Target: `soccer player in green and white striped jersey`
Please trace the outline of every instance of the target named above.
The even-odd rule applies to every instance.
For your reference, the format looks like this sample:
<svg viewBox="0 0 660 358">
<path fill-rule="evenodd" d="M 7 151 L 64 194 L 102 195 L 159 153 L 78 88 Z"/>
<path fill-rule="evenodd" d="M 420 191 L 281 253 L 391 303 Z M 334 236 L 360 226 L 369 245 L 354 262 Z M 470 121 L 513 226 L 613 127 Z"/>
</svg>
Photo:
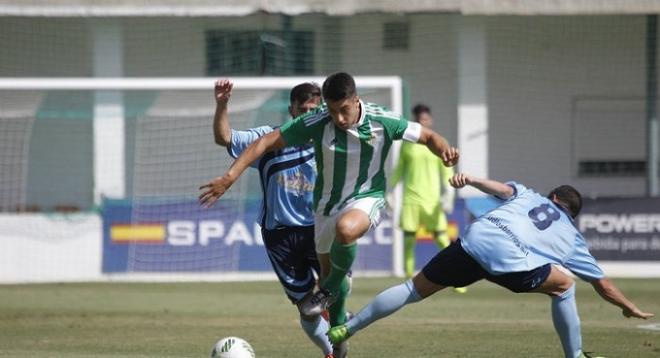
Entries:
<svg viewBox="0 0 660 358">
<path fill-rule="evenodd" d="M 458 150 L 450 146 L 441 135 L 414 122 L 409 122 L 401 117 L 377 105 L 363 102 L 357 94 L 354 80 L 348 73 L 335 73 L 327 78 L 323 84 L 322 93 L 326 104 L 311 112 L 285 124 L 280 128 L 262 137 L 244 151 L 225 174 L 200 187 L 200 203 L 210 207 L 237 179 L 249 164 L 265 153 L 288 146 L 305 144 L 311 140 L 314 144 L 318 172 L 314 192 L 315 224 L 315 240 L 323 277 L 319 291 L 302 305 L 301 313 L 312 316 L 318 315 L 334 300 L 330 310 L 331 325 L 342 324 L 345 319 L 345 298 L 348 292 L 348 283 L 346 276 L 356 255 L 358 239 L 378 224 L 385 205 L 384 197 L 386 189 L 385 162 L 393 141 L 402 139 L 424 144 L 448 166 L 454 166 L 459 158 Z"/>
</svg>

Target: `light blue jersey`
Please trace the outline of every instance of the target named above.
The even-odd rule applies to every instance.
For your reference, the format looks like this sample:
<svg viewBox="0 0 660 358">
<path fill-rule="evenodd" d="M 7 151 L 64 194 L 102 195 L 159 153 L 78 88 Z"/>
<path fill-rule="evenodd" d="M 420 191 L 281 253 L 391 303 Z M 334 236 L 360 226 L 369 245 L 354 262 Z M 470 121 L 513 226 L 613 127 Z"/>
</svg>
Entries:
<svg viewBox="0 0 660 358">
<path fill-rule="evenodd" d="M 285 147 L 281 150 L 267 153 L 251 165 L 259 170 L 260 178 L 263 192 L 262 211 L 260 222 L 262 228 L 269 230 L 282 227 L 309 226 L 314 224 L 314 214 L 312 209 L 313 199 L 313 192 L 316 175 L 316 163 L 314 157 L 314 150 L 311 145 Z M 263 126 L 243 131 L 232 130 L 231 137 L 231 143 L 227 150 L 232 157 L 237 158 L 246 148 L 260 137 L 274 130 L 271 126 Z"/>
<path fill-rule="evenodd" d="M 507 184 L 514 188 L 513 197 L 503 201 L 501 205 L 480 217 L 468 227 L 467 231 L 460 241 L 463 249 L 485 269 L 494 275 L 512 272 L 528 271 L 546 264 L 555 264 L 562 265 L 584 280 L 591 281 L 603 278 L 604 274 L 594 258 L 589 252 L 585 239 L 575 226 L 573 220 L 559 207 L 550 200 L 520 184 L 511 182 Z"/>
</svg>

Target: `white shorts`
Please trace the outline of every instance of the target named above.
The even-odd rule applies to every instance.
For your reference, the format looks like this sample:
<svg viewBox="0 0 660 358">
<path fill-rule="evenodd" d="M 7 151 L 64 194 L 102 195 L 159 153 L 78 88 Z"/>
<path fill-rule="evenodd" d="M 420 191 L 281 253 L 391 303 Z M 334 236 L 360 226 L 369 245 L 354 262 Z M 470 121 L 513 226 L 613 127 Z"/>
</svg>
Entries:
<svg viewBox="0 0 660 358">
<path fill-rule="evenodd" d="M 367 214 L 370 220 L 370 230 L 378 225 L 386 210 L 386 202 L 384 198 L 366 197 L 349 201 L 342 209 L 329 216 L 324 216 L 321 210 L 315 214 L 315 234 L 316 252 L 320 254 L 326 254 L 330 252 L 331 245 L 335 239 L 336 233 L 336 220 L 345 213 L 350 210 L 357 209 L 362 211 Z"/>
</svg>

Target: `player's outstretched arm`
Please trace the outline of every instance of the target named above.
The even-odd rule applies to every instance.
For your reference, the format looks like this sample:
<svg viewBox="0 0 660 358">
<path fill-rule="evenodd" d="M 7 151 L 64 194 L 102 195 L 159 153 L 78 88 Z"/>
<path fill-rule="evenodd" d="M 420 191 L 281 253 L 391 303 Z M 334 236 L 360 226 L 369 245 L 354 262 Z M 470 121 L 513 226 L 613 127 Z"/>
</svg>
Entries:
<svg viewBox="0 0 660 358">
<path fill-rule="evenodd" d="M 443 160 L 444 164 L 448 167 L 456 165 L 459 159 L 459 152 L 457 148 L 450 146 L 448 142 L 444 137 L 432 130 L 422 126 L 418 143 L 426 145 L 434 154 Z"/>
<path fill-rule="evenodd" d="M 621 308 L 624 316 L 628 318 L 632 317 L 646 319 L 654 317 L 654 314 L 641 311 L 636 305 L 626 298 L 622 292 L 607 278 L 604 278 L 590 282 L 598 294 L 605 300 Z"/>
<path fill-rule="evenodd" d="M 510 185 L 493 180 L 482 178 L 477 178 L 464 173 L 457 173 L 449 180 L 451 185 L 455 188 L 459 189 L 465 187 L 466 185 L 470 185 L 487 194 L 494 195 L 503 199 L 507 199 L 514 195 L 514 190 Z"/>
<path fill-rule="evenodd" d="M 212 206 L 229 188 L 240 176 L 250 164 L 262 156 L 264 153 L 280 149 L 285 147 L 286 143 L 278 129 L 263 136 L 247 147 L 234 162 L 224 175 L 215 178 L 209 182 L 199 187 L 202 192 L 199 196 L 199 201 L 201 205 L 208 208 Z"/>
<path fill-rule="evenodd" d="M 216 109 L 214 117 L 213 131 L 216 144 L 227 147 L 231 142 L 231 129 L 229 124 L 228 107 L 228 102 L 230 98 L 233 87 L 233 83 L 227 79 L 222 79 L 215 82 L 214 95 L 216 103 Z"/>
</svg>

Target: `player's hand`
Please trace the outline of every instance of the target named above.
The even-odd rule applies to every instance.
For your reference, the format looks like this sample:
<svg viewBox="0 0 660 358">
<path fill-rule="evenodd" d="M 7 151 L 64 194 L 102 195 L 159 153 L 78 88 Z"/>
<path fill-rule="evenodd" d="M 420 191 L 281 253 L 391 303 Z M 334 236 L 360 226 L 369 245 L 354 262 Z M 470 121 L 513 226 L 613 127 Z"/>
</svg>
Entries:
<svg viewBox="0 0 660 358">
<path fill-rule="evenodd" d="M 441 154 L 441 158 L 445 166 L 450 167 L 451 167 L 457 164 L 460 156 L 459 151 L 456 147 L 450 147 Z"/>
<path fill-rule="evenodd" d="M 451 186 L 457 189 L 459 189 L 471 184 L 472 182 L 472 178 L 468 175 L 464 173 L 456 173 L 453 177 L 449 179 L 449 182 Z"/>
<path fill-rule="evenodd" d="M 203 191 L 199 196 L 199 202 L 203 207 L 208 208 L 214 205 L 217 200 L 226 192 L 233 183 L 233 180 L 226 176 L 222 176 L 215 178 L 210 182 L 199 187 L 199 190 Z"/>
<path fill-rule="evenodd" d="M 623 315 L 627 318 L 631 318 L 631 317 L 643 319 L 647 319 L 655 316 L 653 315 L 655 314 L 651 313 L 644 312 L 635 307 L 631 309 L 629 308 L 624 308 L 622 312 Z"/>
<path fill-rule="evenodd" d="M 226 105 L 231 97 L 231 92 L 233 88 L 233 84 L 230 80 L 226 79 L 220 79 L 215 82 L 215 88 L 214 90 L 216 103 L 219 105 Z"/>
</svg>

